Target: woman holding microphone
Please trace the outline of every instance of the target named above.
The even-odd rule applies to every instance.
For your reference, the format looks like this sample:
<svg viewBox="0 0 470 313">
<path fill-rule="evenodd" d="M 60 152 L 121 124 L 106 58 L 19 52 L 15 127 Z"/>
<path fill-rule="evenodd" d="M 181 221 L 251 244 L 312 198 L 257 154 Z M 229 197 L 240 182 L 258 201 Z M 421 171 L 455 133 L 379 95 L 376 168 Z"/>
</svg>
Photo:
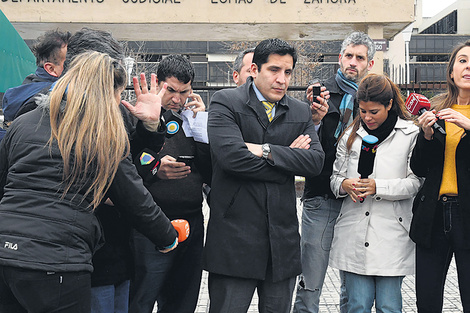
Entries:
<svg viewBox="0 0 470 313">
<path fill-rule="evenodd" d="M 446 72 L 447 84 L 447 92 L 432 99 L 433 109 L 421 115 L 417 120 L 421 129 L 411 160 L 411 168 L 416 175 L 426 178 L 422 189 L 415 199 L 413 207 L 413 217 L 410 235 L 416 246 L 416 291 L 418 312 L 442 312 L 444 286 L 449 265 L 453 256 L 455 258 L 461 299 L 464 312 L 470 312 L 470 115 L 470 40 L 455 48 L 450 57 Z M 433 130 L 432 125 L 436 123 L 445 128 L 446 136 Z"/>
<path fill-rule="evenodd" d="M 331 181 L 332 192 L 338 197 L 348 197 L 344 200 L 335 226 L 329 265 L 343 271 L 346 290 L 348 297 L 347 312 L 361 313 L 370 312 L 374 302 L 377 312 L 401 312 L 402 308 L 401 286 L 404 275 L 414 274 L 414 245 L 408 234 L 411 218 L 412 199 L 419 190 L 420 181 L 411 171 L 409 162 L 419 129 L 408 117 L 398 88 L 387 76 L 370 74 L 360 82 L 356 96 L 359 108 L 359 115 L 339 140 Z M 360 178 L 362 171 L 358 168 L 363 140 L 368 134 L 377 137 L 375 157 L 369 164 L 372 171 L 368 178 Z"/>
<path fill-rule="evenodd" d="M 119 108 L 120 96 L 126 85 L 126 73 L 119 61 L 112 59 L 109 55 L 96 52 L 87 52 L 76 57 L 67 73 L 58 80 L 49 95 L 39 100 L 38 108 L 21 116 L 15 120 L 0 145 L 0 241 L 1 245 L 0 254 L 0 312 L 76 312 L 90 313 L 92 255 L 102 244 L 101 228 L 94 213 L 95 208 L 108 197 L 115 203 L 120 203 L 121 212 L 137 229 L 149 237 L 161 251 L 168 252 L 177 246 L 177 232 L 146 190 L 128 155 L 129 143 L 122 116 Z M 157 96 L 155 75 L 152 75 L 151 87 L 148 91 L 145 77 L 141 77 L 142 90 L 134 80 L 138 104 L 159 108 L 165 88 Z"/>
</svg>

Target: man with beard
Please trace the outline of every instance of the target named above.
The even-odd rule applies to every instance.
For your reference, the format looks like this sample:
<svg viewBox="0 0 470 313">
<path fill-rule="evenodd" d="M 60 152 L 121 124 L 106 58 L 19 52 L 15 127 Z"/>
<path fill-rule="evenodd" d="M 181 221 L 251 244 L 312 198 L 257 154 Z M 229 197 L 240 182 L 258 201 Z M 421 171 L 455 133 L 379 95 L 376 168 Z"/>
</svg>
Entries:
<svg viewBox="0 0 470 313">
<path fill-rule="evenodd" d="M 323 82 L 322 92 L 328 89 L 330 96 L 328 105 L 320 105 L 317 98 L 313 99 L 313 84 L 307 88 L 307 97 L 311 103 L 312 119 L 314 123 L 323 149 L 325 153 L 325 161 L 321 174 L 314 177 L 306 177 L 303 199 L 303 206 L 301 234 L 301 250 L 302 272 L 298 286 L 294 309 L 294 313 L 319 311 L 319 300 L 328 264 L 330 250 L 335 222 L 341 208 L 342 199 L 336 199 L 330 189 L 330 178 L 336 153 L 336 143 L 340 135 L 352 122 L 355 116 L 357 109 L 354 104 L 355 96 L 360 80 L 367 75 L 374 64 L 375 45 L 369 36 L 361 32 L 354 32 L 343 41 L 339 58 L 340 67 L 335 75 Z M 345 311 L 347 296 L 342 287 L 341 296 L 341 312 Z"/>
</svg>

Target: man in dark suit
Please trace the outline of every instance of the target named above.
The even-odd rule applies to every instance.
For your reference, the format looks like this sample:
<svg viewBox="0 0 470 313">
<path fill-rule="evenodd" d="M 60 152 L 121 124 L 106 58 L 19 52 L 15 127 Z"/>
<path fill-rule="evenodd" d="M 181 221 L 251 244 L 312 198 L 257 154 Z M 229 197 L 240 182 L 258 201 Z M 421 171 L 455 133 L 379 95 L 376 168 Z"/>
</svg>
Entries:
<svg viewBox="0 0 470 313">
<path fill-rule="evenodd" d="M 208 132 L 211 149 L 213 172 L 210 199 L 211 215 L 209 221 L 204 257 L 204 267 L 209 273 L 210 312 L 247 312 L 255 289 L 258 289 L 260 312 L 274 311 L 289 313 L 296 276 L 301 272 L 299 239 L 294 175 L 312 176 L 320 173 L 323 163 L 324 155 L 317 137 L 308 105 L 286 95 L 287 90 L 297 57 L 295 49 L 286 42 L 278 39 L 269 39 L 261 42 L 255 49 L 251 71 L 253 78 L 249 77 L 246 84 L 236 89 L 223 90 L 214 94 L 209 110 Z"/>
</svg>

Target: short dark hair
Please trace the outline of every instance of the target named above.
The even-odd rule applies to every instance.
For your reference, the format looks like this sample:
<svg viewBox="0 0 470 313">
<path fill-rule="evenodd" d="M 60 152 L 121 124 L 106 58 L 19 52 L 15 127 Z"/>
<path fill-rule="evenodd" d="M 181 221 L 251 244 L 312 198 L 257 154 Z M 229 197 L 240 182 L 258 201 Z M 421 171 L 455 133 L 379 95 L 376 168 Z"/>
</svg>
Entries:
<svg viewBox="0 0 470 313">
<path fill-rule="evenodd" d="M 122 62 L 123 56 L 123 49 L 121 44 L 108 32 L 85 27 L 78 31 L 70 38 L 67 50 L 66 60 L 64 66 L 64 71 L 65 71 L 72 59 L 76 56 L 86 51 L 94 51 L 108 54 L 112 58 Z"/>
<path fill-rule="evenodd" d="M 243 57 L 249 53 L 254 53 L 255 49 L 256 48 L 249 48 L 240 52 L 237 56 L 234 62 L 233 67 L 233 71 L 240 72 L 243 65 Z"/>
<path fill-rule="evenodd" d="M 67 45 L 71 37 L 72 36 L 70 32 L 62 32 L 58 30 L 50 30 L 43 35 L 38 38 L 36 42 L 32 48 L 32 50 L 36 58 L 36 65 L 41 66 L 48 62 L 58 65 L 62 60 L 59 59 L 59 55 L 60 51 L 63 47 Z"/>
<path fill-rule="evenodd" d="M 157 78 L 159 82 L 163 82 L 168 78 L 173 77 L 177 78 L 182 83 L 186 84 L 194 81 L 195 72 L 194 68 L 192 64 L 187 57 L 180 54 L 171 54 L 164 58 L 160 62 L 157 69 Z"/>
<path fill-rule="evenodd" d="M 267 39 L 260 42 L 256 47 L 254 52 L 253 61 L 257 66 L 259 71 L 261 68 L 262 64 L 267 63 L 268 59 L 271 54 L 277 54 L 283 56 L 288 54 L 292 56 L 293 60 L 293 67 L 294 69 L 297 59 L 297 53 L 294 47 L 285 41 L 277 38 Z"/>
</svg>

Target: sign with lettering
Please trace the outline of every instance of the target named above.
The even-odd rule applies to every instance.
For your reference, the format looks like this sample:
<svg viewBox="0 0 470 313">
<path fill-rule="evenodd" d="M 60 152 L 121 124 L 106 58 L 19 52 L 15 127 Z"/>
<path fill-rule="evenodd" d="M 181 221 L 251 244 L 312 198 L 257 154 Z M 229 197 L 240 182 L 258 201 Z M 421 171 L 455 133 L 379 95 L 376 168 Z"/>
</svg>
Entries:
<svg viewBox="0 0 470 313">
<path fill-rule="evenodd" d="M 379 29 L 376 38 L 391 38 L 414 20 L 414 0 L 379 1 L 375 0 L 0 0 L 0 8 L 24 39 L 35 39 L 46 30 L 58 28 L 75 31 L 84 26 L 109 30 L 121 40 L 209 40 L 217 41 L 234 40 L 255 41 L 275 36 L 288 40 L 340 40 L 356 29 L 369 32 L 371 28 Z"/>
<path fill-rule="evenodd" d="M 375 0 L 0 0 L 2 10 L 11 22 L 78 22 L 103 23 L 174 23 L 181 22 L 204 23 L 308 23 L 385 23 L 389 21 L 410 20 L 412 16 L 414 7 L 414 0 L 379 1 Z"/>
<path fill-rule="evenodd" d="M 375 45 L 376 51 L 387 51 L 388 49 L 388 40 L 384 39 L 375 39 L 373 40 Z"/>
</svg>

